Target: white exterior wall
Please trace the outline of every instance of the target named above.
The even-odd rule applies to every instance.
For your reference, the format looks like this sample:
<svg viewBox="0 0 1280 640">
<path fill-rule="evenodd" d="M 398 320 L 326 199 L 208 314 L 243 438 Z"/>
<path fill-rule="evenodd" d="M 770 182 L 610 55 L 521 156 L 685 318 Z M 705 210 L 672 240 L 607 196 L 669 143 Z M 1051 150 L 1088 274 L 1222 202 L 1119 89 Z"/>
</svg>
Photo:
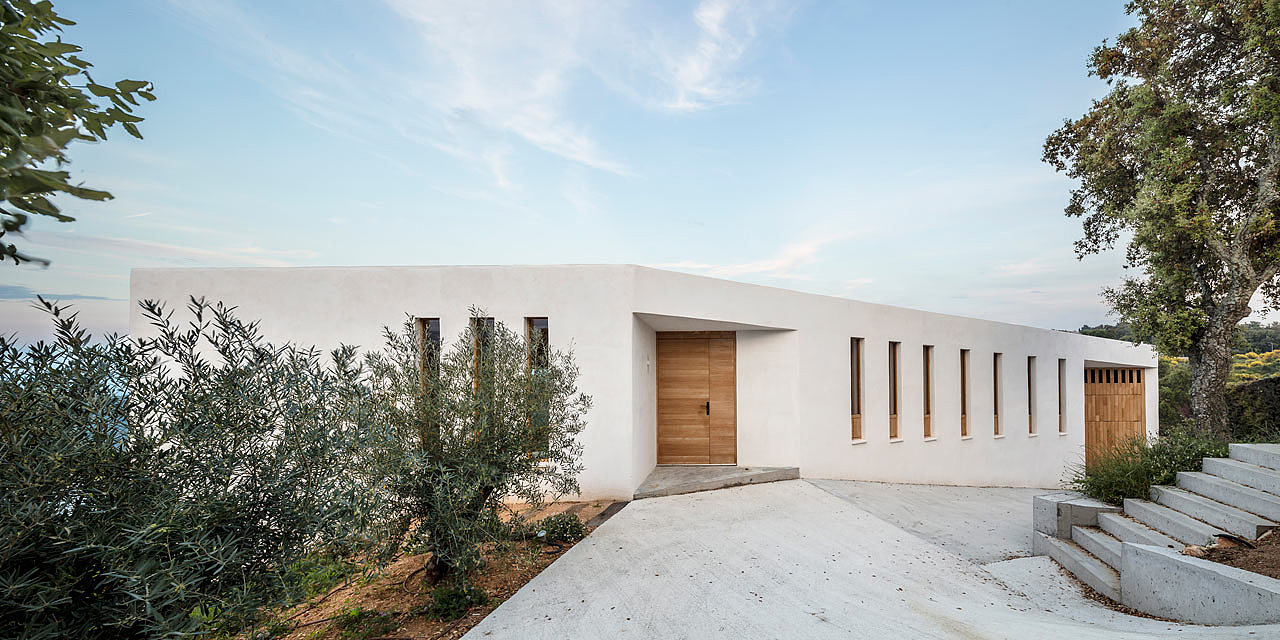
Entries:
<svg viewBox="0 0 1280 640">
<path fill-rule="evenodd" d="M 149 333 L 135 302 L 146 298 L 166 300 L 175 308 L 190 294 L 237 305 L 245 318 L 260 318 L 263 333 L 275 341 L 289 340 L 328 349 L 343 343 L 378 348 L 382 326 L 402 322 L 406 314 L 441 318 L 443 339 L 450 343 L 467 323 L 470 304 L 520 332 L 525 317 L 548 316 L 552 346 L 573 349 L 582 372 L 580 385 L 595 401 L 583 436 L 585 470 L 580 480 L 585 498 L 629 498 L 656 462 L 656 330 L 737 330 L 738 465 L 798 466 L 805 477 L 992 486 L 1058 486 L 1068 466 L 1083 460 L 1083 370 L 1086 364 L 1146 367 L 1148 432 L 1157 430 L 1156 358 L 1153 349 L 1075 334 L 911 310 L 626 265 L 609 266 L 552 266 L 134 270 L 131 285 L 131 334 Z M 863 442 L 851 442 L 849 337 L 863 337 Z M 888 440 L 888 341 L 901 342 L 899 441 Z M 934 345 L 933 440 L 922 438 L 922 346 Z M 969 438 L 959 436 L 959 349 L 970 349 Z M 1003 353 L 1002 438 L 992 434 L 992 352 Z M 1026 357 L 1036 355 L 1036 436 L 1027 434 Z M 1065 433 L 1057 429 L 1057 359 L 1067 359 Z"/>
</svg>

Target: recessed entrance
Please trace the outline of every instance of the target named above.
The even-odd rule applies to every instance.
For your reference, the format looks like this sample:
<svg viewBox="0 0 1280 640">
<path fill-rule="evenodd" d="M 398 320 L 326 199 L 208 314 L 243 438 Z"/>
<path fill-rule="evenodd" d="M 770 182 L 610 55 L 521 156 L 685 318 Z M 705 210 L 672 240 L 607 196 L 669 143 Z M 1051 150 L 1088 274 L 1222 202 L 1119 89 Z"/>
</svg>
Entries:
<svg viewBox="0 0 1280 640">
<path fill-rule="evenodd" d="M 1085 442 L 1086 466 L 1093 463 L 1100 454 L 1130 439 L 1145 435 L 1145 397 L 1144 370 L 1139 368 L 1086 368 L 1084 385 L 1085 415 Z"/>
<path fill-rule="evenodd" d="M 736 464 L 736 334 L 732 332 L 657 332 L 657 464 Z"/>
</svg>

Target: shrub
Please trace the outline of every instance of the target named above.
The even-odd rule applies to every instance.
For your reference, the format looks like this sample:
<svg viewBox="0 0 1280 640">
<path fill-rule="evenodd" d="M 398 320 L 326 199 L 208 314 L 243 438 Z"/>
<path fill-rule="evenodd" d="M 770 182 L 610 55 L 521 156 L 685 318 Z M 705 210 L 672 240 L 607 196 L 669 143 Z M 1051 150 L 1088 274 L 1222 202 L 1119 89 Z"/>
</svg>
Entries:
<svg viewBox="0 0 1280 640">
<path fill-rule="evenodd" d="M 302 598 L 311 598 L 325 593 L 361 569 L 356 562 L 336 551 L 317 551 L 305 555 L 290 566 L 289 582 L 297 586 Z"/>
<path fill-rule="evenodd" d="M 1228 452 L 1226 443 L 1183 429 L 1172 429 L 1150 442 L 1141 437 L 1126 441 L 1098 455 L 1093 463 L 1073 468 L 1066 483 L 1068 487 L 1085 495 L 1118 506 L 1127 498 L 1148 500 L 1151 486 L 1173 484 L 1179 471 L 1200 471 L 1203 457 L 1225 457 Z"/>
<path fill-rule="evenodd" d="M 576 390 L 578 371 L 571 354 L 531 344 L 499 323 L 484 320 L 474 308 L 471 323 L 447 353 L 435 354 L 410 320 L 399 332 L 386 329 L 386 350 L 371 354 L 367 361 L 380 422 L 390 427 L 382 466 L 389 475 L 386 483 L 394 496 L 382 518 L 399 529 L 388 539 L 415 551 L 429 551 L 427 581 L 432 584 L 449 575 L 459 579 L 480 566 L 484 545 L 508 540 L 511 528 L 521 526 L 520 518 L 503 519 L 504 498 L 520 500 L 536 508 L 550 498 L 576 491 L 581 447 L 574 438 L 584 427 L 590 398 Z"/>
<path fill-rule="evenodd" d="M 586 526 L 576 514 L 566 513 L 560 513 L 543 518 L 529 526 L 529 530 L 534 537 L 541 533 L 543 542 L 575 542 L 585 537 L 587 533 Z"/>
<path fill-rule="evenodd" d="M 1192 426 L 1190 393 L 1191 379 L 1190 367 L 1185 358 L 1177 358 L 1161 355 L 1158 359 L 1158 382 L 1159 424 L 1165 429 L 1177 429 Z"/>
<path fill-rule="evenodd" d="M 1228 412 L 1228 423 L 1232 429 L 1234 438 L 1238 441 L 1276 441 L 1280 435 L 1280 377 L 1269 377 L 1246 383 L 1229 386 L 1226 393 Z"/>
<path fill-rule="evenodd" d="M 338 349 L 326 365 L 315 350 L 266 343 L 254 324 L 242 322 L 227 307 L 191 300 L 189 325 L 177 325 L 159 304 L 143 305 L 157 338 L 132 340 L 114 337 L 95 343 L 64 310 L 44 302 L 55 326 L 55 339 L 20 348 L 13 339 L 0 337 L 0 527 L 0 629 L 16 638 L 151 638 L 234 631 L 261 606 L 286 603 L 299 593 L 293 568 L 321 543 L 357 550 L 364 543 L 376 497 L 368 485 L 370 434 L 374 433 L 363 380 L 352 349 Z"/>
<path fill-rule="evenodd" d="M 431 591 L 431 602 L 424 608 L 423 613 L 429 618 L 446 621 L 451 621 L 462 617 L 471 607 L 485 605 L 489 600 L 487 593 L 479 588 L 460 583 L 438 586 Z"/>
<path fill-rule="evenodd" d="M 391 610 L 383 611 L 360 607 L 353 607 L 337 613 L 331 625 L 339 631 L 338 638 L 345 640 L 365 640 L 381 636 L 400 627 L 399 612 Z"/>
</svg>

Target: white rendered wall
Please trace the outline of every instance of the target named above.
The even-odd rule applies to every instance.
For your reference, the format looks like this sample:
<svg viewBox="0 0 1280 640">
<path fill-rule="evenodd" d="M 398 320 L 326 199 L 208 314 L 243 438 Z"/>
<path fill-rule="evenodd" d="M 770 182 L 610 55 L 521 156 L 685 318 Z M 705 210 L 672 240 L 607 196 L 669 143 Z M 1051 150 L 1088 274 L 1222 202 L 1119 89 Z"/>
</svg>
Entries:
<svg viewBox="0 0 1280 640">
<path fill-rule="evenodd" d="M 398 326 L 408 315 L 440 318 L 443 344 L 453 344 L 469 321 L 468 307 L 473 304 L 521 335 L 526 317 L 548 317 L 550 341 L 555 349 L 573 349 L 581 371 L 579 387 L 595 401 L 588 417 L 590 427 L 582 435 L 584 471 L 579 478 L 584 499 L 629 497 L 644 477 L 633 478 L 632 439 L 632 318 L 628 303 L 630 280 L 626 269 L 615 267 L 365 267 L 357 268 L 151 269 L 132 271 L 130 335 L 154 335 L 137 308 L 137 301 L 148 298 L 166 301 L 176 311 L 191 294 L 236 305 L 242 318 L 260 319 L 263 334 L 275 342 L 291 341 L 328 350 L 342 343 L 380 349 L 382 326 Z"/>
<path fill-rule="evenodd" d="M 1082 462 L 1084 450 L 1083 369 L 1085 361 L 1147 368 L 1148 431 L 1157 429 L 1156 360 L 1152 348 L 1076 334 L 938 314 L 647 269 L 636 268 L 635 311 L 762 325 L 791 331 L 743 331 L 738 333 L 738 464 L 743 465 L 797 465 L 805 477 L 989 486 L 1058 487 L 1069 465 Z M 863 337 L 863 442 L 851 441 L 849 337 Z M 888 438 L 888 342 L 900 342 L 899 441 Z M 923 437 L 923 348 L 927 344 L 934 345 L 932 440 Z M 960 438 L 959 349 L 970 349 L 968 438 Z M 993 434 L 992 353 L 1003 353 L 1002 436 Z M 1037 356 L 1037 434 L 1029 435 L 1027 426 L 1026 358 Z M 1066 358 L 1064 432 L 1057 429 L 1057 359 Z"/>
<path fill-rule="evenodd" d="M 519 332 L 525 317 L 548 316 L 552 345 L 574 350 L 582 373 L 580 385 L 595 401 L 583 436 L 585 470 L 580 479 L 584 498 L 627 498 L 652 469 L 656 458 L 656 330 L 737 330 L 738 464 L 800 467 L 802 476 L 945 484 L 1054 487 L 1083 454 L 1083 367 L 1085 363 L 1146 367 L 1148 431 L 1157 430 L 1156 360 L 1152 349 L 1082 335 L 930 313 L 625 265 L 608 266 L 552 266 L 134 270 L 131 285 L 131 334 L 150 334 L 135 302 L 150 297 L 179 306 L 190 293 L 237 305 L 244 317 L 260 319 L 263 332 L 274 341 L 290 340 L 329 349 L 343 343 L 380 347 L 382 325 L 401 323 L 406 315 L 441 318 L 443 340 L 452 341 L 465 325 L 472 303 Z M 849 337 L 863 337 L 863 442 L 853 443 L 850 432 Z M 888 341 L 901 341 L 899 441 L 888 441 Z M 934 345 L 933 439 L 924 440 L 922 414 L 922 345 Z M 992 435 L 991 352 L 1003 352 L 1002 438 Z M 959 436 L 959 351 L 970 348 L 969 439 Z M 1037 356 L 1036 435 L 1027 434 L 1026 356 Z M 1057 431 L 1057 358 L 1067 359 L 1064 435 Z"/>
</svg>

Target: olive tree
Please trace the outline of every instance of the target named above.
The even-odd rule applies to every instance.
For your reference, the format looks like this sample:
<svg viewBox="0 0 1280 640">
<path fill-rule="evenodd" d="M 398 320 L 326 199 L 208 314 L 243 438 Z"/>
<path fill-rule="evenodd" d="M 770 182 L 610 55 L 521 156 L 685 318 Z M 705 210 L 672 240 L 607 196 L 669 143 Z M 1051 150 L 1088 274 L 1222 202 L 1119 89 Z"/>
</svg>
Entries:
<svg viewBox="0 0 1280 640">
<path fill-rule="evenodd" d="M 1251 313 L 1255 294 L 1268 309 L 1280 301 L 1280 193 L 1277 189 L 1280 157 L 1280 5 L 1268 0 L 1133 0 L 1126 10 L 1138 18 L 1138 25 L 1096 48 L 1088 62 L 1089 73 L 1106 81 L 1110 88 L 1080 119 L 1068 120 L 1045 141 L 1044 160 L 1077 181 L 1065 213 L 1083 218 L 1084 235 L 1075 245 L 1079 256 L 1105 251 L 1125 241 L 1127 264 L 1134 274 L 1104 294 L 1116 313 L 1132 327 L 1136 339 L 1151 339 L 1166 354 L 1188 354 L 1191 367 L 1191 403 L 1196 429 L 1218 436 L 1227 434 L 1224 394 L 1231 361 L 1231 343 L 1237 324 Z"/>
<path fill-rule="evenodd" d="M 379 433 L 355 350 L 342 347 L 325 358 L 313 349 L 267 343 L 254 324 L 239 320 L 230 308 L 192 300 L 189 324 L 176 323 L 161 305 L 147 303 L 144 313 L 155 327 L 155 338 L 93 340 L 64 309 L 45 303 L 56 327 L 53 340 L 21 347 L 13 337 L 0 337 L 0 625 L 5 637 L 26 639 L 182 637 L 235 629 L 262 607 L 291 602 L 296 594 L 294 565 L 321 550 L 355 553 L 380 533 L 373 515 L 379 493 L 371 454 Z"/>
<path fill-rule="evenodd" d="M 381 467 L 388 470 L 390 493 L 385 521 L 398 527 L 403 536 L 392 536 L 392 543 L 431 554 L 425 568 L 429 583 L 448 578 L 463 580 L 482 563 L 484 545 L 505 539 L 519 518 L 505 507 L 507 501 L 523 502 L 535 508 L 550 498 L 577 491 L 582 447 L 574 437 L 583 430 L 591 398 L 577 390 L 578 371 L 571 354 L 525 338 L 473 309 L 471 321 L 451 348 L 441 348 L 411 318 L 398 330 L 385 330 L 386 348 L 368 355 L 367 364 L 380 423 L 386 425 L 388 438 Z"/>
</svg>

